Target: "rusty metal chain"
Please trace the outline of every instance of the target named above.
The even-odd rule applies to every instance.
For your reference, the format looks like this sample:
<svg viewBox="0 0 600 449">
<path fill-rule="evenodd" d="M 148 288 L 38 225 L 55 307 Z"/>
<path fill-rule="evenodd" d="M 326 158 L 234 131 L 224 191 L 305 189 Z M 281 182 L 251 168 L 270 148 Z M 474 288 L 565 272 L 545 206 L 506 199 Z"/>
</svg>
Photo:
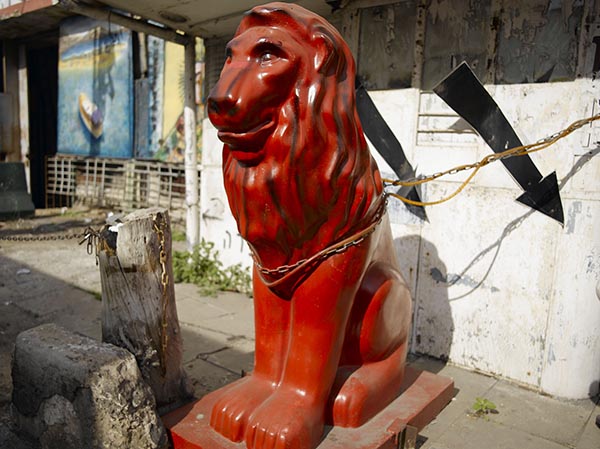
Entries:
<svg viewBox="0 0 600 449">
<path fill-rule="evenodd" d="M 166 373 L 166 361 L 168 338 L 168 333 L 167 310 L 169 298 L 168 292 L 169 280 L 167 268 L 167 254 L 165 240 L 165 231 L 166 223 L 164 218 L 160 219 L 161 215 L 157 214 L 154 218 L 153 223 L 153 227 L 158 239 L 159 245 L 159 261 L 161 268 L 161 311 L 162 315 L 161 320 L 160 336 L 161 342 L 161 350 L 159 355 L 163 377 Z"/>
<path fill-rule="evenodd" d="M 27 242 L 32 241 L 49 241 L 64 240 L 77 239 L 82 237 L 86 234 L 84 233 L 63 234 L 53 235 L 45 235 L 37 236 L 33 235 L 27 236 L 0 235 L 0 240 L 9 241 Z"/>
<path fill-rule="evenodd" d="M 0 241 L 32 242 L 47 241 L 54 241 L 78 239 L 83 239 L 78 243 L 81 245 L 87 241 L 86 250 L 89 255 L 94 254 L 99 238 L 99 232 L 88 226 L 83 232 L 75 233 L 70 233 L 47 235 L 40 235 L 38 236 L 34 235 L 24 236 L 0 235 Z"/>
<path fill-rule="evenodd" d="M 268 269 L 260 264 L 256 255 L 252 251 L 251 255 L 257 268 L 262 274 L 279 276 L 284 275 L 302 266 L 310 261 L 315 262 L 323 260 L 335 254 L 339 254 L 345 252 L 350 248 L 358 245 L 374 232 L 377 226 L 381 221 L 386 210 L 387 206 L 387 194 L 386 194 L 375 215 L 371 224 L 366 228 L 360 231 L 349 238 L 341 241 L 326 248 L 310 258 L 305 258 L 298 261 L 293 264 L 279 266 L 273 269 Z"/>
</svg>

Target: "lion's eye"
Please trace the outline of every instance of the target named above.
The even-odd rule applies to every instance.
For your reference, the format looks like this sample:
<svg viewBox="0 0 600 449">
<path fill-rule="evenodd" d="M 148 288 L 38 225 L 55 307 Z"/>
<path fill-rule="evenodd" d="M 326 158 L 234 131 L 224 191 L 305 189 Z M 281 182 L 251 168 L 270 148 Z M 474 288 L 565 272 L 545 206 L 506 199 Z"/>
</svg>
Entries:
<svg viewBox="0 0 600 449">
<path fill-rule="evenodd" d="M 265 63 L 272 62 L 276 57 L 274 54 L 269 51 L 266 51 L 261 54 L 260 59 L 261 63 Z"/>
</svg>

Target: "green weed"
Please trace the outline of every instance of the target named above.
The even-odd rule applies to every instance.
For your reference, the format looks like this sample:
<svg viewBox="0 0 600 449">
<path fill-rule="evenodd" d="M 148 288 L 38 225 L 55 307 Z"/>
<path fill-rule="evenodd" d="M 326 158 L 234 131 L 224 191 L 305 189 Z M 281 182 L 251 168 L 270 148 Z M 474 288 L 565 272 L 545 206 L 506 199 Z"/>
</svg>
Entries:
<svg viewBox="0 0 600 449">
<path fill-rule="evenodd" d="M 214 243 L 203 240 L 194 249 L 192 253 L 185 251 L 174 251 L 173 256 L 173 265 L 174 281 L 192 283 L 198 286 L 202 295 L 216 296 L 218 291 L 230 291 L 239 292 L 252 296 L 251 276 L 249 268 L 245 268 L 240 264 L 224 268 L 222 263 L 219 259 L 219 252 L 214 249 Z"/>
<path fill-rule="evenodd" d="M 475 402 L 472 406 L 472 415 L 479 417 L 493 413 L 498 413 L 496 405 L 492 402 L 486 398 L 476 397 Z"/>
</svg>

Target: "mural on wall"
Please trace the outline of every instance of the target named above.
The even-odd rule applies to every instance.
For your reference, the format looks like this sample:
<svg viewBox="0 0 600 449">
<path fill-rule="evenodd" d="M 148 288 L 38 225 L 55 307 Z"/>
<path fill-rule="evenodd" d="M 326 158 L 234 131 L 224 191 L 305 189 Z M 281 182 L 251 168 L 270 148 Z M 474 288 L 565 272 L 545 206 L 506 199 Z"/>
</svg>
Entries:
<svg viewBox="0 0 600 449">
<path fill-rule="evenodd" d="M 167 41 L 165 45 L 164 58 L 164 81 L 162 111 L 162 135 L 158 149 L 154 154 L 154 159 L 170 162 L 183 162 L 185 148 L 183 111 L 184 107 L 184 47 Z M 196 39 L 196 62 L 195 66 L 196 78 L 196 103 L 197 125 L 196 130 L 197 146 L 200 159 L 202 136 L 202 128 L 203 108 L 201 104 L 202 98 L 201 88 L 204 69 L 204 49 L 202 40 Z"/>
<path fill-rule="evenodd" d="M 149 128 L 149 152 L 153 155 L 158 151 L 162 136 L 163 103 L 164 93 L 164 77 L 165 55 L 165 41 L 154 36 L 148 35 L 148 77 L 150 84 L 150 90 L 149 109 L 150 113 Z"/>
<path fill-rule="evenodd" d="M 140 54 L 140 58 L 147 57 L 146 66 L 147 72 L 143 74 L 141 78 L 135 80 L 135 150 L 135 157 L 143 159 L 154 159 L 161 145 L 162 139 L 163 113 L 164 85 L 165 59 L 165 41 L 147 34 L 145 46 L 147 50 L 147 55 Z"/>
<path fill-rule="evenodd" d="M 133 140 L 133 81 L 131 33 L 125 28 L 109 23 L 81 17 L 65 20 L 61 25 L 59 45 L 58 127 L 58 152 L 75 155 L 128 158 L 132 156 Z"/>
</svg>

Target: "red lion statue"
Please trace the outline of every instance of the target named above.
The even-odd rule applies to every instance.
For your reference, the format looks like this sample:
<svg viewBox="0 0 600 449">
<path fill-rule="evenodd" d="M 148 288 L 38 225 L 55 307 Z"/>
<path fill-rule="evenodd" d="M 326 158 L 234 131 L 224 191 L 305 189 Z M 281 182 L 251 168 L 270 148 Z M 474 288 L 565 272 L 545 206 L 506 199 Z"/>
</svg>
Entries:
<svg viewBox="0 0 600 449">
<path fill-rule="evenodd" d="M 411 297 L 397 267 L 380 174 L 366 143 L 355 106 L 354 84 L 355 68 L 351 52 L 337 31 L 322 18 L 294 4 L 272 3 L 248 11 L 227 48 L 227 58 L 219 80 L 208 98 L 209 116 L 223 142 L 223 165 L 225 188 L 240 233 L 248 243 L 254 256 L 253 280 L 256 340 L 254 372 L 212 394 L 217 396 L 209 423 L 216 431 L 235 442 L 245 440 L 248 449 L 312 449 L 321 441 L 325 422 L 346 427 L 360 426 L 397 397 L 404 371 L 411 314 Z"/>
</svg>

